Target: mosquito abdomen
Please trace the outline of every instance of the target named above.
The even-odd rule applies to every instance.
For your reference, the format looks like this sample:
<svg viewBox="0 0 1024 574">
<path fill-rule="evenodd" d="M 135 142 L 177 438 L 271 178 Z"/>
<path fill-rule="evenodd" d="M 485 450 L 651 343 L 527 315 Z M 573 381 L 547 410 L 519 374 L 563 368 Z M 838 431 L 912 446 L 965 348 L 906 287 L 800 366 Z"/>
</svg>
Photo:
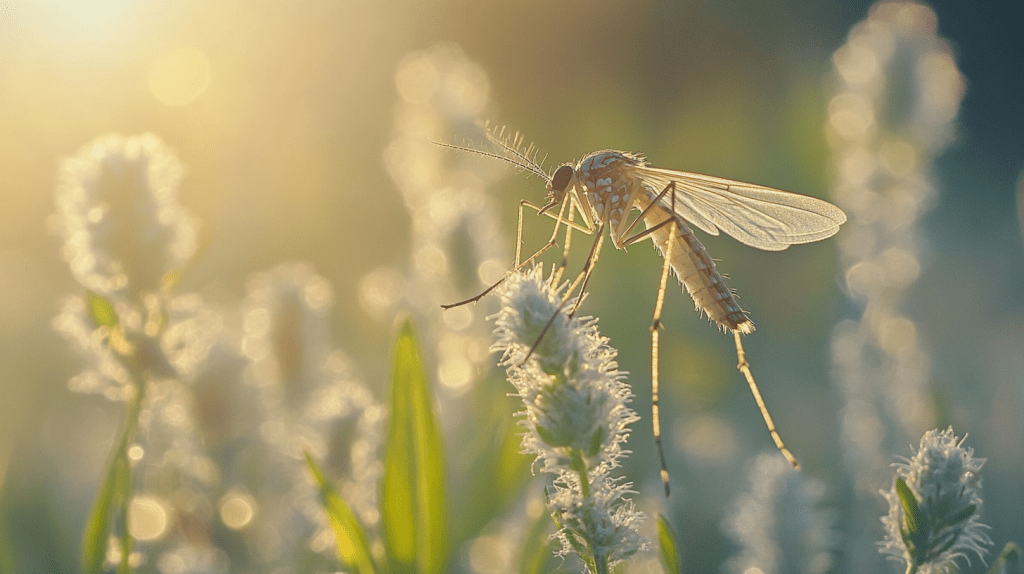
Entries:
<svg viewBox="0 0 1024 574">
<path fill-rule="evenodd" d="M 648 229 L 665 220 L 666 216 L 673 217 L 676 221 L 674 236 L 672 225 L 665 225 L 651 234 L 655 246 L 663 257 L 669 250 L 669 241 L 672 241 L 670 266 L 693 299 L 696 309 L 707 314 L 721 329 L 746 334 L 754 332 L 754 324 L 740 306 L 733 293 L 726 285 L 714 262 L 693 232 L 679 217 L 668 213 L 666 209 L 654 208 L 645 218 L 645 224 Z"/>
</svg>

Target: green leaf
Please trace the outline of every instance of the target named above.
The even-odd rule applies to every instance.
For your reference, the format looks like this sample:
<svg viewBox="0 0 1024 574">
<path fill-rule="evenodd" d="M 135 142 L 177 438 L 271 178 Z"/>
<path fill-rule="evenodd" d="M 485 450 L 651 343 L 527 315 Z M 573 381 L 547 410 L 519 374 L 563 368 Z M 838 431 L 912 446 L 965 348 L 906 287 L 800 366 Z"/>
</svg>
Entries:
<svg viewBox="0 0 1024 574">
<path fill-rule="evenodd" d="M 953 526 L 968 519 L 975 514 L 977 509 L 976 505 L 969 505 L 954 515 L 946 517 L 943 520 L 947 526 Z"/>
<path fill-rule="evenodd" d="M 682 574 L 682 562 L 681 557 L 677 543 L 677 538 L 669 522 L 663 515 L 658 514 L 658 536 L 662 562 L 665 572 L 671 574 Z"/>
<path fill-rule="evenodd" d="M 102 574 L 106 554 L 112 517 L 123 501 L 127 499 L 130 479 L 129 464 L 124 452 L 119 449 L 113 456 L 93 505 L 83 534 L 82 551 L 82 569 L 85 574 Z"/>
<path fill-rule="evenodd" d="M 533 520 L 524 538 L 519 555 L 519 566 L 514 571 L 524 574 L 539 574 L 550 571 L 548 567 L 550 559 L 553 555 L 552 545 L 553 541 L 549 533 L 552 522 L 551 517 L 542 512 L 537 518 Z"/>
<path fill-rule="evenodd" d="M 495 382 L 491 389 L 475 389 L 476 393 L 482 391 L 488 396 L 474 398 L 472 404 L 492 406 L 488 409 L 478 409 L 471 424 L 478 429 L 479 439 L 470 439 L 472 446 L 464 445 L 463 449 L 468 452 L 471 448 L 473 460 L 466 475 L 468 479 L 460 488 L 460 496 L 449 501 L 448 514 L 461 517 L 449 525 L 448 538 L 449 547 L 459 547 L 468 541 L 477 538 L 485 527 L 495 516 L 506 512 L 508 504 L 512 503 L 529 483 L 530 458 L 519 452 L 521 439 L 517 418 L 510 416 L 511 408 L 500 408 L 499 404 L 512 402 L 506 393 L 497 394 L 492 391 L 500 386 Z M 491 423 L 482 421 L 480 415 L 493 419 Z"/>
<path fill-rule="evenodd" d="M 92 291 L 86 291 L 86 302 L 89 316 L 96 326 L 104 326 L 114 330 L 119 324 L 119 319 L 113 305 L 110 301 L 98 294 Z"/>
<path fill-rule="evenodd" d="M 331 527 L 336 537 L 338 554 L 341 561 L 347 566 L 355 569 L 356 574 L 373 574 L 375 570 L 367 538 L 363 529 L 355 516 L 339 495 L 333 485 L 322 473 L 309 453 L 305 452 L 306 463 L 319 488 L 321 500 L 327 513 Z"/>
<path fill-rule="evenodd" d="M 895 482 L 895 487 L 904 510 L 906 527 L 910 536 L 915 537 L 921 530 L 921 525 L 925 519 L 921 511 L 917 500 L 914 494 L 902 477 L 898 477 Z"/>
<path fill-rule="evenodd" d="M 382 517 L 386 546 L 392 562 L 399 570 L 416 571 L 420 574 L 440 573 L 444 570 L 447 554 L 445 483 L 443 453 L 439 428 L 433 413 L 430 391 L 411 324 L 408 320 L 402 327 L 396 344 L 392 384 L 392 394 L 382 491 Z"/>
<path fill-rule="evenodd" d="M 988 574 L 1013 574 L 1019 571 L 1018 567 L 1021 561 L 1021 549 L 1015 544 L 1011 542 L 1006 544 L 999 556 L 988 571 Z"/>
<path fill-rule="evenodd" d="M 108 331 L 110 347 L 116 352 L 123 356 L 129 356 L 133 351 L 133 345 L 129 342 L 120 326 L 118 316 L 113 305 L 109 300 L 94 292 L 86 291 L 86 306 L 90 320 L 98 327 L 105 327 Z"/>
</svg>

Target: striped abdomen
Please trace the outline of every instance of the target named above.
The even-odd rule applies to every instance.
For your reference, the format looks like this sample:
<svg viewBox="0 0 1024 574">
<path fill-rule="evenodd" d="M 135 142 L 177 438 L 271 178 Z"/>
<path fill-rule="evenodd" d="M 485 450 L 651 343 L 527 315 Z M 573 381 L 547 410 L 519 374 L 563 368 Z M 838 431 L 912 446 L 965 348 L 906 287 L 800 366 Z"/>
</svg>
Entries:
<svg viewBox="0 0 1024 574">
<path fill-rule="evenodd" d="M 675 235 L 671 234 L 673 225 L 666 225 L 651 234 L 652 240 L 662 256 L 666 255 L 671 240 L 671 267 L 692 298 L 697 309 L 702 311 L 722 329 L 745 334 L 755 331 L 753 323 L 739 305 L 731 290 L 727 286 L 705 248 L 679 216 L 657 205 L 645 216 L 644 223 L 648 229 L 670 217 L 676 220 Z M 637 193 L 636 206 L 643 211 L 653 198 L 647 193 Z"/>
</svg>

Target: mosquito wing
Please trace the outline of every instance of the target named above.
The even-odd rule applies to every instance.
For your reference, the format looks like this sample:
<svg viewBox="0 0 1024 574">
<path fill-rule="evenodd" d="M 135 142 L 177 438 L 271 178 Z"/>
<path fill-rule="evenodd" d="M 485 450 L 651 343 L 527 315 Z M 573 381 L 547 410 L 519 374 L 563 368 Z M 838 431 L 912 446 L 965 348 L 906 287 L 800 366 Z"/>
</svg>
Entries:
<svg viewBox="0 0 1024 574">
<path fill-rule="evenodd" d="M 658 194 L 671 182 L 675 182 L 676 190 L 674 208 L 676 213 L 710 235 L 718 235 L 720 229 L 742 243 L 765 251 L 780 251 L 793 244 L 809 243 L 830 237 L 838 232 L 840 225 L 847 221 L 847 216 L 840 208 L 820 199 L 753 184 L 693 173 L 644 166 L 637 168 L 645 184 Z M 659 203 L 671 211 L 673 199 L 667 195 Z"/>
</svg>

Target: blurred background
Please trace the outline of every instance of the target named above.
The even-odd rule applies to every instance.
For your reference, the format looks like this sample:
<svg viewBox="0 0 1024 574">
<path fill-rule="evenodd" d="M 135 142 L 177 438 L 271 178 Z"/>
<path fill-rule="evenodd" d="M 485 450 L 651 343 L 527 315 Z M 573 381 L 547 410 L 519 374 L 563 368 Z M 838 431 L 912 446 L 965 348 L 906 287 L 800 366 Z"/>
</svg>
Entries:
<svg viewBox="0 0 1024 574">
<path fill-rule="evenodd" d="M 929 413 L 884 436 L 880 483 L 850 471 L 855 430 L 848 358 L 834 340 L 862 318 L 867 301 L 848 275 L 871 227 L 856 222 L 857 199 L 842 195 L 843 129 L 830 114 L 832 98 L 847 88 L 833 58 L 872 2 L 507 2 L 148 2 L 92 0 L 72 2 L 0 2 L 0 195 L 6 219 L 0 230 L 0 509 L 9 552 L 20 571 L 75 571 L 80 533 L 122 413 L 117 404 L 67 389 L 82 364 L 51 326 L 63 296 L 82 293 L 63 259 L 53 196 L 60 164 L 102 133 L 154 133 L 185 166 L 180 203 L 199 223 L 198 249 L 177 287 L 228 309 L 252 293 L 251 275 L 290 261 L 306 262 L 331 285 L 330 344 L 350 356 L 363 383 L 384 402 L 394 316 L 410 311 L 423 323 L 425 360 L 436 375 L 442 416 L 456 417 L 456 403 L 483 410 L 466 388 L 486 384 L 498 398 L 510 390 L 479 340 L 461 362 L 445 355 L 454 343 L 440 329 L 487 334 L 487 300 L 474 313 L 444 317 L 437 306 L 470 297 L 512 263 L 518 200 L 543 201 L 543 182 L 489 161 L 430 148 L 429 140 L 483 146 L 477 118 L 508 125 L 538 144 L 548 168 L 601 148 L 644 152 L 654 165 L 749 181 L 828 199 L 847 209 L 852 222 L 834 239 L 775 253 L 758 252 L 727 237 L 701 237 L 759 328 L 744 344 L 780 433 L 812 479 L 824 485 L 821 504 L 834 510 L 834 571 L 871 571 L 850 566 L 875 561 L 876 548 L 847 541 L 851 528 L 879 541 L 887 467 L 928 429 L 952 425 L 986 463 L 984 520 L 997 546 L 1024 538 L 1024 503 L 1016 490 L 1024 467 L 1024 261 L 1020 227 L 1024 139 L 1024 45 L 1013 2 L 930 2 L 966 89 L 947 142 L 914 152 L 930 184 L 910 219 L 914 277 L 887 302 L 910 322 L 922 380 L 915 396 L 927 397 Z M 734 344 L 693 312 L 690 298 L 670 286 L 662 341 L 663 417 L 673 475 L 674 498 L 662 501 L 649 424 L 649 326 L 661 264 L 653 250 L 641 244 L 624 253 L 605 248 L 582 312 L 599 317 L 637 396 L 632 407 L 644 418 L 634 428 L 627 476 L 640 492 L 642 510 L 666 512 L 685 541 L 687 572 L 715 572 L 742 545 L 722 525 L 757 453 L 773 447 L 735 365 Z M 440 209 L 410 163 L 420 161 L 481 193 L 455 197 L 478 207 L 463 237 L 489 242 L 467 269 L 454 254 L 423 253 L 424 209 Z M 487 417 L 446 422 L 450 460 L 458 460 L 460 437 Z M 544 244 L 551 223 L 530 220 L 525 231 L 526 249 Z M 859 499 L 873 518 L 865 522 L 844 518 Z M 427 93 L 451 77 L 448 101 Z M 424 276 L 446 281 L 443 288 L 423 287 Z M 579 266 L 588 241 L 575 236 Z M 913 410 L 898 398 L 881 409 Z M 447 230 L 442 248 L 460 243 Z"/>
</svg>

